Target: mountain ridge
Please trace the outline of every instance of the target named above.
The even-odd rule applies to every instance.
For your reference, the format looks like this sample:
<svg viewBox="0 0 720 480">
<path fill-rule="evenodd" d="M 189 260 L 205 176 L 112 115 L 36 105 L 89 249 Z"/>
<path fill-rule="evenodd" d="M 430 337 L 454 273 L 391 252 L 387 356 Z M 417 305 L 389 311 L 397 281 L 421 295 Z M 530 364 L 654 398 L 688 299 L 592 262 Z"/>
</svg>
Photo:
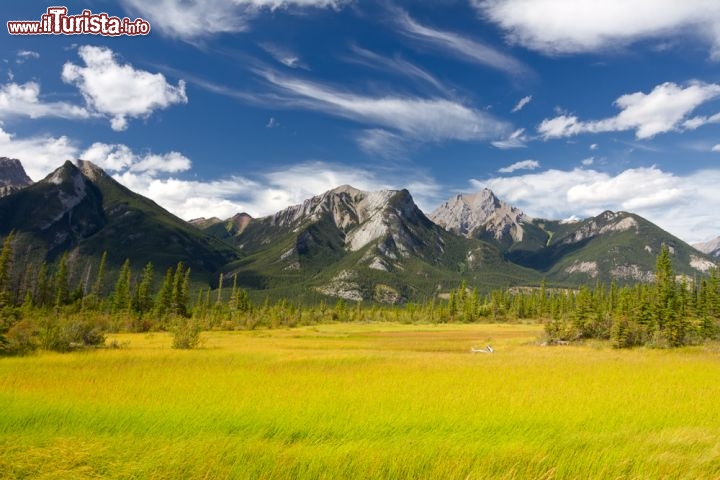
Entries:
<svg viewBox="0 0 720 480">
<path fill-rule="evenodd" d="M 365 191 L 344 184 L 264 217 L 254 218 L 243 212 L 226 219 L 202 218 L 187 222 L 167 212 L 156 203 L 129 190 L 93 163 L 79 160 L 74 164 L 68 161 L 44 179 L 0 199 L 0 236 L 15 230 L 33 254 L 51 261 L 66 250 L 77 256 L 96 258 L 105 250 L 116 265 L 131 257 L 134 262 L 152 260 L 162 269 L 181 260 L 212 284 L 220 271 L 228 279 L 236 276 L 237 284 L 260 294 L 315 300 L 326 297 L 394 303 L 431 298 L 464 282 L 485 292 L 497 288 L 540 284 L 543 279 L 557 287 L 572 288 L 585 283 L 652 281 L 656 255 L 665 244 L 670 248 L 677 273 L 690 277 L 708 272 L 715 260 L 634 213 L 606 211 L 597 216 L 571 222 L 534 218 L 497 197 L 490 189 L 452 196 L 428 216 L 416 205 L 408 189 Z"/>
</svg>

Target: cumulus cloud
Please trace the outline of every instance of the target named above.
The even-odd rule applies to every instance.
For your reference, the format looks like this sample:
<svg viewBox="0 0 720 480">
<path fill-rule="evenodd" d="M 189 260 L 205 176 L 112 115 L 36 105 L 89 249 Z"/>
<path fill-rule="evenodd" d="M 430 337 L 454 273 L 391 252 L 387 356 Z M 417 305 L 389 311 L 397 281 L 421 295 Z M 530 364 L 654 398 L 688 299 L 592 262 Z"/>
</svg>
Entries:
<svg viewBox="0 0 720 480">
<path fill-rule="evenodd" d="M 163 154 L 156 154 L 148 152 L 141 154 L 135 154 L 128 146 L 121 144 L 108 144 L 96 142 L 81 154 L 80 158 L 90 161 L 105 169 L 117 172 L 126 170 L 131 172 L 144 173 L 150 175 L 154 175 L 160 172 L 173 173 L 186 171 L 191 168 L 191 161 L 180 153 L 173 151 Z"/>
<path fill-rule="evenodd" d="M 669 82 L 657 86 L 649 93 L 637 92 L 620 96 L 613 104 L 621 110 L 616 116 L 600 120 L 582 121 L 576 115 L 563 114 L 551 119 L 543 120 L 537 130 L 544 139 L 567 137 L 585 133 L 596 133 L 634 130 L 637 139 L 646 139 L 662 133 L 696 128 L 702 124 L 720 120 L 713 117 L 696 117 L 688 124 L 688 115 L 699 106 L 720 96 L 720 84 L 710 84 L 699 82 L 691 82 L 685 87 Z"/>
<path fill-rule="evenodd" d="M 23 116 L 35 119 L 45 117 L 74 118 L 88 118 L 91 114 L 84 108 L 64 102 L 45 102 L 40 97 L 40 84 L 31 81 L 23 84 L 10 83 L 0 86 L 0 118 L 4 119 Z"/>
<path fill-rule="evenodd" d="M 307 162 L 266 172 L 251 178 L 235 176 L 209 181 L 185 180 L 171 176 L 154 177 L 127 170 L 113 176 L 129 188 L 152 199 L 173 213 L 185 219 L 214 216 L 227 218 L 239 212 L 246 212 L 255 217 L 270 215 L 289 206 L 301 203 L 308 198 L 344 184 L 349 184 L 363 190 L 376 190 L 386 188 L 404 188 L 412 184 L 418 205 L 432 206 L 438 201 L 439 187 L 433 180 L 420 174 L 414 174 L 404 177 L 397 175 L 384 176 L 361 168 L 349 168 L 345 165 L 322 162 Z M 408 182 L 402 185 L 386 181 L 386 177 Z"/>
<path fill-rule="evenodd" d="M 21 138 L 0 128 L 0 151 L 4 156 L 21 160 L 27 174 L 34 181 L 39 181 L 65 161 L 76 158 L 78 150 L 77 144 L 66 136 L 55 137 L 41 135 Z"/>
<path fill-rule="evenodd" d="M 711 149 L 711 151 L 716 152 L 720 152 L 720 144 L 715 144 Z"/>
<path fill-rule="evenodd" d="M 583 166 L 590 166 L 594 164 L 595 160 L 595 158 L 593 157 L 590 157 L 583 159 L 581 162 Z"/>
<path fill-rule="evenodd" d="M 538 161 L 529 159 L 517 162 L 505 167 L 499 169 L 498 172 L 501 173 L 510 173 L 514 172 L 518 170 L 532 170 L 536 169 L 540 167 L 540 163 Z"/>
<path fill-rule="evenodd" d="M 518 102 L 511 111 L 513 113 L 517 112 L 523 109 L 526 105 L 530 103 L 532 99 L 532 95 L 528 95 L 519 100 Z"/>
<path fill-rule="evenodd" d="M 395 13 L 401 33 L 463 60 L 493 68 L 511 75 L 521 75 L 530 73 L 530 69 L 517 59 L 494 48 L 456 33 L 432 28 L 421 24 L 413 19 L 407 12 L 397 9 Z"/>
<path fill-rule="evenodd" d="M 154 74 L 146 71 L 135 69 L 132 65 L 119 63 L 112 50 L 106 47 L 82 46 L 77 51 L 86 66 L 81 66 L 68 62 L 63 66 L 62 77 L 63 81 L 77 86 L 90 109 L 111 119 L 111 128 L 118 131 L 125 130 L 128 125 L 128 118 L 147 118 L 156 110 L 166 108 L 174 104 L 187 104 L 184 81 L 180 80 L 177 86 L 170 85 L 161 73 Z"/>
<path fill-rule="evenodd" d="M 658 40 L 690 35 L 704 39 L 711 45 L 711 54 L 717 57 L 720 52 L 720 3 L 714 0 L 690 0 L 686 1 L 668 0 L 511 0 L 470 0 L 483 17 L 495 23 L 504 30 L 510 42 L 550 55 L 589 52 L 600 52 L 629 45 L 635 42 L 651 39 Z"/>
<path fill-rule="evenodd" d="M 346 2 L 342 0 L 207 0 L 203 1 L 193 0 L 158 0 L 150 2 L 143 0 L 121 0 L 125 7 L 133 13 L 141 16 L 152 24 L 153 29 L 169 37 L 192 41 L 217 34 L 241 32 L 247 30 L 251 21 L 264 10 L 274 11 L 280 9 L 288 10 L 314 8 L 327 8 L 338 9 Z"/>
<path fill-rule="evenodd" d="M 452 140 L 483 140 L 500 137 L 508 130 L 509 125 L 483 111 L 477 110 L 447 99 L 398 96 L 389 95 L 376 97 L 337 90 L 331 87 L 298 79 L 278 75 L 270 71 L 258 72 L 283 95 L 275 99 L 279 106 L 313 109 L 369 125 L 375 128 L 382 128 L 422 142 Z"/>
<path fill-rule="evenodd" d="M 490 188 L 500 197 L 534 217 L 556 219 L 594 216 L 605 210 L 622 211 L 631 211 L 644 217 L 684 240 L 694 242 L 716 237 L 720 231 L 720 222 L 715 212 L 720 210 L 720 198 L 716 195 L 717 184 L 720 180 L 720 169 L 704 170 L 681 175 L 664 171 L 656 166 L 626 170 L 614 175 L 592 169 L 578 168 L 571 170 L 550 170 L 513 176 L 471 180 L 471 184 L 475 189 Z"/>
</svg>

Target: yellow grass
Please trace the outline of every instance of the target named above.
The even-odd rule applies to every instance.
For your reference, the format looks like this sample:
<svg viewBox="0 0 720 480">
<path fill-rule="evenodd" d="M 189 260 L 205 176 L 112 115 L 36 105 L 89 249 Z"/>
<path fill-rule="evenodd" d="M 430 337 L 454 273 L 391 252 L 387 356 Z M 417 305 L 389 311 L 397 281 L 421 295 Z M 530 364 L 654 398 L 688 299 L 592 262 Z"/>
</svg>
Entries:
<svg viewBox="0 0 720 480">
<path fill-rule="evenodd" d="M 597 478 L 720 478 L 720 354 L 714 347 L 620 351 L 601 345 L 542 348 L 536 341 L 541 328 L 527 325 L 426 325 L 338 324 L 283 330 L 203 333 L 204 347 L 193 351 L 173 351 L 169 334 L 119 335 L 112 338 L 130 344 L 124 349 L 0 359 L 0 478 Z M 471 354 L 470 347 L 494 346 L 495 354 Z"/>
</svg>

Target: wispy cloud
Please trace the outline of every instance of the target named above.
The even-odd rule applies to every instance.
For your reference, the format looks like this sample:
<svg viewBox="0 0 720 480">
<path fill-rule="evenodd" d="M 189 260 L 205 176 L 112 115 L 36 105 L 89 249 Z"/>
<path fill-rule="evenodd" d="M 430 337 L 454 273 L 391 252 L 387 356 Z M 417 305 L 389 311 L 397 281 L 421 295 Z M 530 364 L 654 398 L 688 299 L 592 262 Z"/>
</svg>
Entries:
<svg viewBox="0 0 720 480">
<path fill-rule="evenodd" d="M 410 17 L 409 13 L 397 8 L 394 13 L 397 17 L 397 21 L 400 28 L 400 32 L 406 36 L 439 49 L 456 57 L 472 63 L 483 65 L 503 72 L 513 76 L 525 75 L 531 73 L 530 69 L 517 59 L 494 48 L 456 33 L 432 28 L 421 24 Z"/>
<path fill-rule="evenodd" d="M 258 45 L 278 62 L 289 68 L 298 69 L 310 70 L 310 68 L 307 64 L 303 62 L 299 55 L 287 48 L 274 43 L 265 42 Z"/>
<path fill-rule="evenodd" d="M 374 69 L 393 73 L 417 80 L 432 86 L 440 92 L 447 93 L 447 90 L 440 81 L 436 79 L 433 75 L 424 69 L 398 56 L 390 58 L 360 47 L 354 44 L 350 48 L 354 55 L 343 57 L 345 61 L 365 66 Z"/>
<path fill-rule="evenodd" d="M 507 149 L 526 148 L 526 143 L 524 143 L 530 139 L 525 133 L 525 128 L 521 128 L 514 131 L 506 138 L 498 140 L 491 142 L 494 147 L 501 149 Z"/>
<path fill-rule="evenodd" d="M 528 95 L 519 100 L 518 102 L 511 111 L 513 113 L 520 111 L 528 104 L 530 103 L 532 99 L 532 95 Z"/>
<path fill-rule="evenodd" d="M 691 82 L 684 86 L 669 82 L 657 86 L 649 93 L 637 92 L 619 97 L 614 103 L 621 111 L 616 116 L 600 120 L 582 121 L 576 115 L 563 114 L 551 119 L 543 120 L 537 130 L 544 139 L 567 137 L 585 133 L 595 133 L 634 130 L 637 139 L 647 139 L 659 134 L 671 131 L 679 131 L 696 128 L 704 124 L 720 121 L 720 116 L 687 118 L 691 112 L 704 103 L 720 96 L 720 84 L 710 84 L 699 82 Z"/>
<path fill-rule="evenodd" d="M 249 29 L 251 21 L 265 10 L 270 11 L 281 9 L 286 11 L 305 10 L 309 8 L 326 9 L 338 9 L 345 4 L 346 0 L 207 0 L 203 1 L 165 0 L 146 1 L 142 0 L 120 0 L 127 10 L 151 22 L 153 28 L 166 36 L 193 42 L 217 34 L 242 32 Z"/>
<path fill-rule="evenodd" d="M 35 51 L 20 49 L 17 53 L 16 63 L 20 64 L 26 61 L 31 59 L 35 60 L 40 58 L 40 54 Z"/>
<path fill-rule="evenodd" d="M 498 172 L 501 173 L 510 173 L 514 172 L 518 170 L 532 170 L 536 169 L 540 167 L 540 163 L 535 160 L 529 159 L 514 163 L 510 165 L 499 169 Z"/>
<path fill-rule="evenodd" d="M 390 94 L 376 97 L 339 90 L 322 84 L 310 82 L 297 78 L 283 76 L 269 70 L 259 70 L 258 73 L 281 95 L 285 95 L 284 106 L 311 109 L 342 117 L 377 128 L 382 128 L 424 142 L 435 142 L 449 140 L 486 140 L 499 137 L 509 130 L 508 124 L 495 118 L 486 112 L 474 109 L 453 101 L 440 98 L 409 97 Z"/>
</svg>

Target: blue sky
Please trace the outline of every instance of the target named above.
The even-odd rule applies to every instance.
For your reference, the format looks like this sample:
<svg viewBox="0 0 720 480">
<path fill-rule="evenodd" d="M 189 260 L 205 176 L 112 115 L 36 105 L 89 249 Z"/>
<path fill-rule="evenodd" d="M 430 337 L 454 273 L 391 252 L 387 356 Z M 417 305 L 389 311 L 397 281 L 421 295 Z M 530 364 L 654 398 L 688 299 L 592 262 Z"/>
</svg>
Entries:
<svg viewBox="0 0 720 480">
<path fill-rule="evenodd" d="M 24 36 L 5 34 L 0 47 L 0 155 L 19 158 L 36 181 L 68 159 L 86 158 L 107 169 L 116 179 L 186 219 L 202 216 L 228 217 L 238 211 L 264 216 L 346 182 L 362 189 L 408 188 L 422 209 L 429 212 L 451 195 L 488 187 L 532 216 L 558 219 L 595 215 L 606 209 L 635 211 L 689 242 L 720 236 L 720 3 L 714 0 L 444 0 L 417 2 L 319 0 L 87 1 L 64 2 L 71 16 L 84 10 L 151 22 L 148 36 L 50 35 Z M 2 4 L 3 21 L 38 20 L 51 4 L 29 1 Z"/>
</svg>

